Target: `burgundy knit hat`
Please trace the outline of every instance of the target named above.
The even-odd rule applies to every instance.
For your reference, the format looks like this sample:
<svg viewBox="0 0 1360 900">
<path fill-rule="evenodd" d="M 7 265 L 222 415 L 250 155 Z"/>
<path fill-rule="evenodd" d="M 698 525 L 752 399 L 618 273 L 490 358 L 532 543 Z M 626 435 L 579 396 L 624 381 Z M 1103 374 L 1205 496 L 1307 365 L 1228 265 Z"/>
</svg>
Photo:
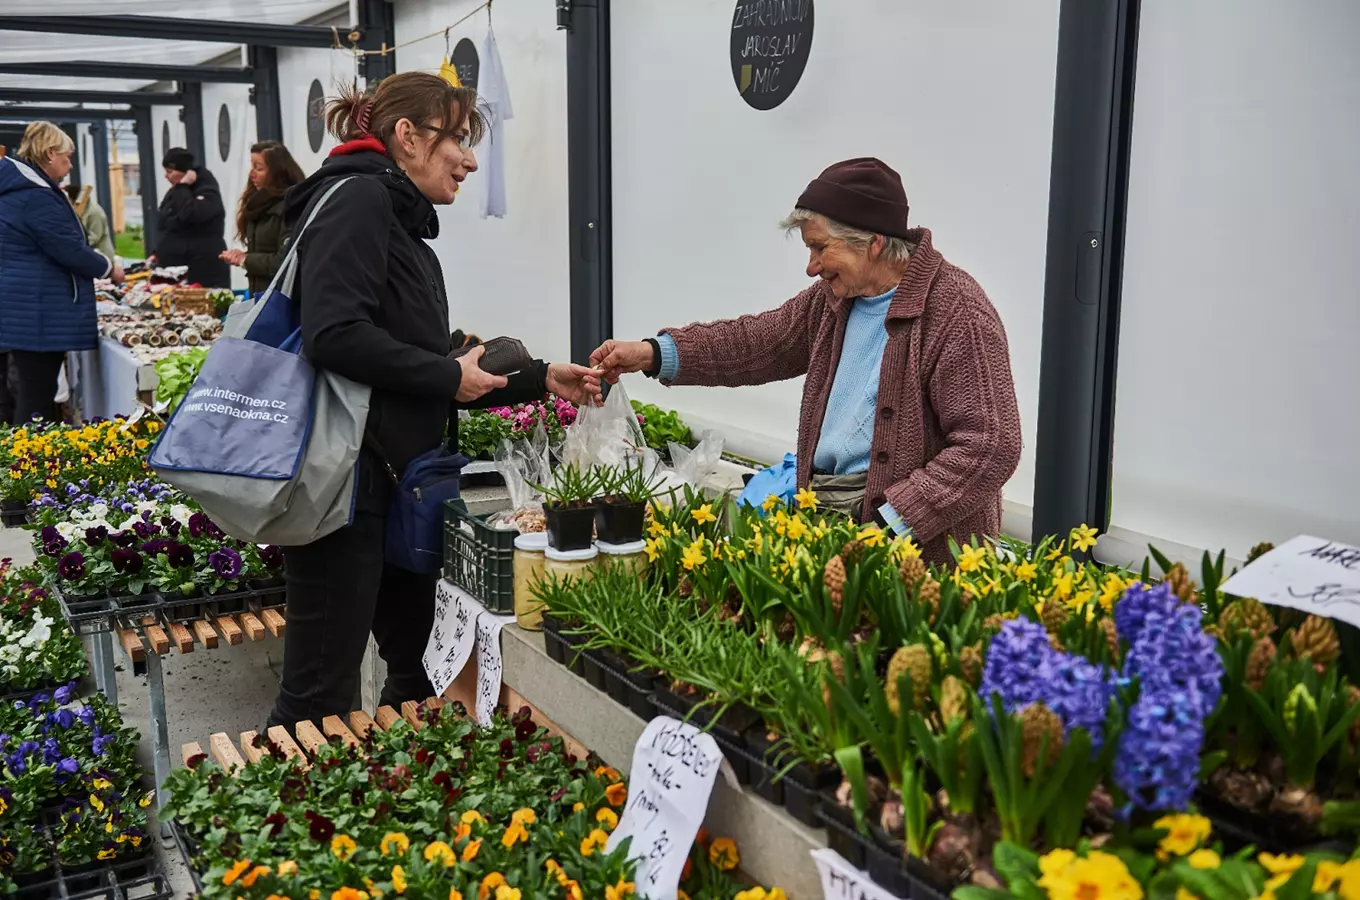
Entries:
<svg viewBox="0 0 1360 900">
<path fill-rule="evenodd" d="M 855 228 L 890 237 L 907 239 L 909 206 L 899 174 L 877 158 L 856 158 L 832 164 L 809 184 L 796 203 L 796 207 L 813 211 Z"/>
</svg>

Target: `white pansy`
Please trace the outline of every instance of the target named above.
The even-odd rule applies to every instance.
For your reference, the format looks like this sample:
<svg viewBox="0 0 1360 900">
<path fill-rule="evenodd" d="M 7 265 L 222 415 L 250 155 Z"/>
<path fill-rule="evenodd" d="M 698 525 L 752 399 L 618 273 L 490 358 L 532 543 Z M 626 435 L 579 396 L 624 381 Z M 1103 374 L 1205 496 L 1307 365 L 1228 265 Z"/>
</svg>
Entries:
<svg viewBox="0 0 1360 900">
<path fill-rule="evenodd" d="M 139 515 L 149 511 L 154 512 L 158 511 L 160 505 L 158 501 L 152 500 L 143 500 L 136 503 L 136 508 Z"/>
<path fill-rule="evenodd" d="M 195 512 L 185 504 L 173 504 L 170 509 L 170 515 L 183 526 L 187 527 L 189 520 Z"/>
<path fill-rule="evenodd" d="M 117 531 L 127 531 L 132 529 L 133 525 L 141 521 L 141 519 L 137 516 L 132 516 L 127 519 L 118 527 Z"/>
<path fill-rule="evenodd" d="M 54 619 L 39 615 L 35 617 L 33 626 L 25 637 L 19 641 L 21 646 L 30 647 L 40 646 L 50 639 L 52 633 L 51 628 Z"/>
<path fill-rule="evenodd" d="M 68 521 L 59 522 L 55 527 L 59 534 L 68 542 L 76 538 L 80 533 L 80 528 L 72 522 Z"/>
</svg>

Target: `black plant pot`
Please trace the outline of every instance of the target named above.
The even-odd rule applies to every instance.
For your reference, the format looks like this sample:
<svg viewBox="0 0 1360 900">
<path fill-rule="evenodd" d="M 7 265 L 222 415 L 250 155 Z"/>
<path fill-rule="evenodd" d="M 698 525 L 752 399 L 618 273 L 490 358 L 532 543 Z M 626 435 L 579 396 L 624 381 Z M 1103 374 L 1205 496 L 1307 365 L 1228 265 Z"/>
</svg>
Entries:
<svg viewBox="0 0 1360 900">
<path fill-rule="evenodd" d="M 785 810 L 797 820 L 806 825 L 815 827 L 821 824 L 820 809 L 828 793 L 834 791 L 841 781 L 841 773 L 838 767 L 830 764 L 814 767 L 799 762 L 783 777 Z"/>
<path fill-rule="evenodd" d="M 863 870 L 867 869 L 868 853 L 873 841 L 858 832 L 852 811 L 838 805 L 832 795 L 824 792 L 819 812 L 822 824 L 826 827 L 828 838 L 828 845 L 854 867 Z"/>
<path fill-rule="evenodd" d="M 612 696 L 628 707 L 637 716 L 645 721 L 650 719 L 654 714 L 654 707 L 651 701 L 651 694 L 656 688 L 662 674 L 660 670 L 641 667 L 637 661 L 623 654 L 613 654 L 621 666 L 617 671 L 616 686 L 610 690 Z M 623 695 L 624 700 L 615 695 L 615 688 Z"/>
<path fill-rule="evenodd" d="M 597 502 L 595 514 L 595 525 L 599 541 L 615 545 L 636 543 L 642 539 L 646 508 L 646 503 L 638 501 L 630 501 L 624 498 L 614 498 L 606 497 Z"/>
<path fill-rule="evenodd" d="M 25 893 L 22 889 L 54 881 L 54 874 L 51 866 L 35 871 L 23 873 L 15 873 L 10 877 L 21 890 L 19 895 L 24 897 Z M 36 892 L 28 895 L 36 897 Z"/>
<path fill-rule="evenodd" d="M 600 665 L 599 650 L 593 649 L 582 651 L 584 661 L 584 672 L 585 680 L 593 687 L 602 692 L 606 690 L 606 676 L 605 669 Z"/>
<path fill-rule="evenodd" d="M 545 505 L 546 530 L 550 548 L 560 551 L 584 550 L 592 546 L 594 538 L 595 509 L 593 505 L 577 507 L 562 507 Z"/>
<path fill-rule="evenodd" d="M 902 898 L 912 897 L 911 879 L 902 865 L 904 843 L 893 838 L 881 828 L 871 825 L 870 830 L 873 840 L 866 848 L 867 871 L 874 882 L 895 896 Z"/>
</svg>

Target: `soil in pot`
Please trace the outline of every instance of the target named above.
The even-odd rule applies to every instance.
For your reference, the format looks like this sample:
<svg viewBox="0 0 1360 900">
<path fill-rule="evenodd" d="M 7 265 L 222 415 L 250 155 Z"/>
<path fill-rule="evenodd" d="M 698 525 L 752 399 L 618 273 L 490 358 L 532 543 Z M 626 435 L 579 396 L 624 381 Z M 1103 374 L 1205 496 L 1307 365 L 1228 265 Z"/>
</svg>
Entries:
<svg viewBox="0 0 1360 900">
<path fill-rule="evenodd" d="M 642 540 L 642 536 L 646 510 L 646 503 L 638 501 L 632 501 L 624 497 L 611 496 L 599 499 L 595 514 L 595 524 L 599 540 L 609 544 L 619 545 L 635 543 Z"/>
<path fill-rule="evenodd" d="M 561 506 L 554 504 L 545 504 L 544 508 L 549 546 L 558 551 L 584 550 L 592 546 L 594 541 L 595 509 L 594 504 L 583 504 L 576 506 Z"/>
</svg>

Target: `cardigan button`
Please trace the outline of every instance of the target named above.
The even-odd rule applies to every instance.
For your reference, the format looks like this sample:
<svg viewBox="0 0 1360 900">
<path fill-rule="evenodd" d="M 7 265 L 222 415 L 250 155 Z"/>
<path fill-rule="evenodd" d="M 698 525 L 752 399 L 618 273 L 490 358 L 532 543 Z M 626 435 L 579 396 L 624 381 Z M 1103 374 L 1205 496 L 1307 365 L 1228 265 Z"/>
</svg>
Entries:
<svg viewBox="0 0 1360 900">
<path fill-rule="evenodd" d="M 877 453 L 877 462 L 885 464 L 889 461 L 890 457 L 888 452 L 884 450 L 882 450 Z"/>
<path fill-rule="evenodd" d="M 892 407 L 883 407 L 881 410 L 881 416 L 886 420 L 891 420 L 894 414 Z"/>
</svg>

